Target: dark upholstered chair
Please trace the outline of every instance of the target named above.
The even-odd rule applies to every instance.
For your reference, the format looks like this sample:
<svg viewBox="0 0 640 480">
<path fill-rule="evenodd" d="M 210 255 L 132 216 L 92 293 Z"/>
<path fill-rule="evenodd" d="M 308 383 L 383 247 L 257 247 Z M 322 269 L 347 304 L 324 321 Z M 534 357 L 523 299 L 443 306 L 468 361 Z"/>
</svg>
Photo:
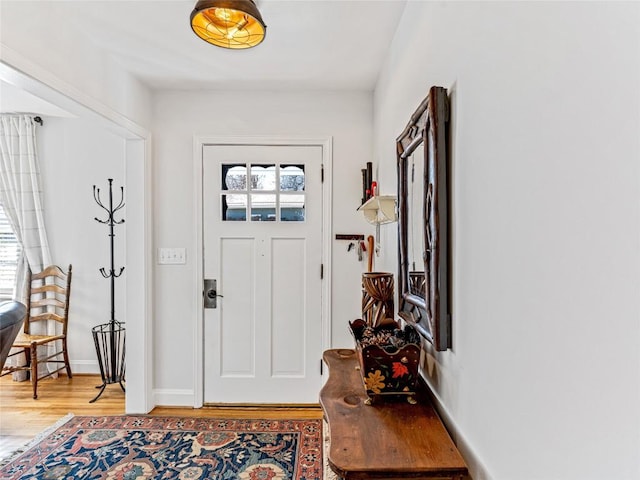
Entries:
<svg viewBox="0 0 640 480">
<path fill-rule="evenodd" d="M 26 316 L 26 306 L 19 302 L 13 301 L 0 302 L 0 369 L 3 368 L 10 350 L 14 341 L 21 329 Z"/>
</svg>

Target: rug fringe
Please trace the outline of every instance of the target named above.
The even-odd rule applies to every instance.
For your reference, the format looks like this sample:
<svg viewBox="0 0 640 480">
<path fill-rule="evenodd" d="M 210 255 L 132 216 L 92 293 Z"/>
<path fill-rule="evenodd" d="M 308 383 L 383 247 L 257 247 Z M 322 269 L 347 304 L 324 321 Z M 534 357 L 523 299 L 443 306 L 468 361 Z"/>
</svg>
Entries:
<svg viewBox="0 0 640 480">
<path fill-rule="evenodd" d="M 52 433 L 70 420 L 74 415 L 73 413 L 69 413 L 61 418 L 41 432 L 28 442 L 14 451 L 6 457 L 0 460 L 0 468 L 11 462 L 37 444 L 48 435 Z"/>
<path fill-rule="evenodd" d="M 337 475 L 333 472 L 329 466 L 328 461 L 328 452 L 330 444 L 330 433 L 328 423 L 323 418 L 323 476 L 324 480 L 338 480 Z"/>
</svg>

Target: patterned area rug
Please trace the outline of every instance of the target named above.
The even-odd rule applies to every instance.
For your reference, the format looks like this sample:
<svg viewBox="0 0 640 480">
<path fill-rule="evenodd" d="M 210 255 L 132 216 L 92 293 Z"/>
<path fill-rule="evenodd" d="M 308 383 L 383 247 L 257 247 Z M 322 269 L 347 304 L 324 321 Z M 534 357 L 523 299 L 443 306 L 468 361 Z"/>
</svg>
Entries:
<svg viewBox="0 0 640 480">
<path fill-rule="evenodd" d="M 320 480 L 322 476 L 322 420 L 260 420 L 134 416 L 94 417 L 79 416 L 72 418 L 59 428 L 35 443 L 22 454 L 0 469 L 0 478 L 9 480 L 20 479 L 89 479 L 122 480 L 172 479 L 187 480 L 201 479 L 268 480 Z"/>
</svg>

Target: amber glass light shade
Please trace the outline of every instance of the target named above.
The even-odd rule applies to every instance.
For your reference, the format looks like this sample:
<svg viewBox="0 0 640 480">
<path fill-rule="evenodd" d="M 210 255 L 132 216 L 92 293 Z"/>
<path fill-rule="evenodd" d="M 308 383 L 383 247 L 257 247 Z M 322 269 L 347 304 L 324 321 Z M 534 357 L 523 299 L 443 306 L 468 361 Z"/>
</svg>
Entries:
<svg viewBox="0 0 640 480">
<path fill-rule="evenodd" d="M 234 49 L 246 49 L 257 45 L 263 41 L 266 33 L 266 26 L 253 0 L 199 0 L 191 14 L 191 27 L 196 35 L 211 44 L 225 48 Z"/>
</svg>

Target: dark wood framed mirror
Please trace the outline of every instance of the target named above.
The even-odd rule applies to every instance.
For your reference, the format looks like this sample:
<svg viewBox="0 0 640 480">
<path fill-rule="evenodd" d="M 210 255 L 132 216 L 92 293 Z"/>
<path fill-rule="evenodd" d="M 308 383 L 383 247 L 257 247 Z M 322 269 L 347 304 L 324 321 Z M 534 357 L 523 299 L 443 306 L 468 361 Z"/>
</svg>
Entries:
<svg viewBox="0 0 640 480">
<path fill-rule="evenodd" d="M 434 86 L 411 117 L 408 124 L 397 139 L 398 197 L 398 257 L 399 261 L 398 282 L 398 307 L 400 317 L 409 323 L 439 351 L 447 350 L 451 345 L 450 273 L 449 241 L 450 236 L 449 213 L 450 202 L 448 145 L 449 131 L 449 103 L 446 88 Z"/>
</svg>

